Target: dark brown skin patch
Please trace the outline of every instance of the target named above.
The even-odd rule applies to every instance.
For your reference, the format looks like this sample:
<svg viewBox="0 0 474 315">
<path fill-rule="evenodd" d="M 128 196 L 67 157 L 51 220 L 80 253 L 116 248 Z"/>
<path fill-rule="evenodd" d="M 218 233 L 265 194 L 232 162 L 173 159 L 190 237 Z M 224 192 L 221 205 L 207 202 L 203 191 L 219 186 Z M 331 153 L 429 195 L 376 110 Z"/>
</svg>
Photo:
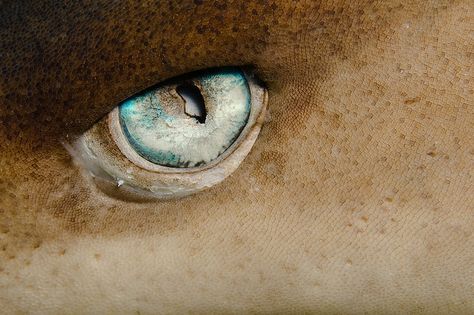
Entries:
<svg viewBox="0 0 474 315">
<path fill-rule="evenodd" d="M 77 307 L 110 303 L 111 312 L 118 312 L 113 298 L 118 291 L 127 305 L 149 306 L 148 313 L 218 312 L 292 313 L 411 312 L 415 313 L 472 312 L 472 285 L 467 283 L 472 273 L 474 173 L 473 105 L 471 22 L 473 7 L 470 1 L 192 1 L 58 3 L 43 1 L 2 3 L 0 13 L 0 228 L 0 303 L 26 313 L 30 301 L 48 302 L 44 296 L 55 297 L 53 286 L 42 282 L 51 278 L 75 284 Z M 61 143 L 85 132 L 124 99 L 166 79 L 189 72 L 219 66 L 251 66 L 269 89 L 269 118 L 246 161 L 225 182 L 199 194 L 180 200 L 138 202 L 122 200 L 105 195 L 81 172 Z M 112 247 L 118 243 L 134 266 L 121 268 L 122 256 L 113 256 Z M 119 281 L 132 274 L 125 287 L 103 287 L 107 275 Z M 77 243 L 87 239 L 91 250 L 79 260 Z M 109 263 L 100 277 L 74 277 L 92 272 Z M 47 267 L 40 286 L 36 276 L 41 265 Z M 17 289 L 23 302 L 9 294 Z M 151 292 L 134 292 L 135 288 L 150 288 Z M 183 256 L 163 261 L 170 253 Z M 137 313 L 140 309 L 119 309 L 124 312 Z M 93 248 L 99 240 L 107 246 Z M 217 261 L 211 272 L 206 267 Z M 129 240 L 141 241 L 131 246 Z"/>
<path fill-rule="evenodd" d="M 298 33 L 313 38 L 318 49 L 310 64 L 292 65 L 291 79 L 300 76 L 306 80 L 323 80 L 330 65 L 357 52 L 357 47 L 365 41 L 375 40 L 378 33 L 383 33 L 389 22 L 377 13 L 382 7 L 360 6 L 304 2 L 296 9 L 288 9 L 286 3 L 254 2 L 230 6 L 203 3 L 197 7 L 190 3 L 161 2 L 157 5 L 123 5 L 75 8 L 44 4 L 36 10 L 21 5 L 15 15 L 19 23 L 10 23 L 3 31 L 3 45 L 8 57 L 4 65 L 6 74 L 2 86 L 6 92 L 2 127 L 7 139 L 1 139 L 15 153 L 23 150 L 24 166 L 16 161 L 7 171 L 17 168 L 30 167 L 28 182 L 34 180 L 41 187 L 45 181 L 52 181 L 53 191 L 62 190 L 61 197 L 42 201 L 48 203 L 28 209 L 28 220 L 34 223 L 39 211 L 43 217 L 47 212 L 57 220 L 64 220 L 60 225 L 72 233 L 105 234 L 130 231 L 134 233 L 147 230 L 160 231 L 166 226 L 177 227 L 176 219 L 184 214 L 175 212 L 175 207 L 186 201 L 160 203 L 160 212 L 165 213 L 170 206 L 171 218 L 167 222 L 168 214 L 157 217 L 155 211 L 143 210 L 138 219 L 128 211 L 106 215 L 97 227 L 97 214 L 89 208 L 87 200 L 93 198 L 89 189 L 71 179 L 80 176 L 59 141 L 83 131 L 123 99 L 165 79 L 195 70 L 228 65 L 255 65 L 256 72 L 277 95 L 281 88 L 280 71 L 287 68 L 286 58 L 299 58 L 300 54 L 286 56 L 294 50 L 307 50 Z M 327 115 L 318 103 L 307 106 L 272 107 L 273 100 L 270 92 L 270 103 L 272 119 L 268 126 L 278 137 L 272 138 L 282 145 L 287 137 L 282 125 L 291 130 L 291 138 L 296 135 L 308 114 L 315 111 L 332 125 L 337 114 Z M 54 151 L 58 158 L 71 166 L 68 175 L 44 174 L 38 163 L 51 163 L 42 156 Z M 284 153 L 279 153 L 275 172 L 283 172 Z M 363 18 L 376 32 L 360 31 L 367 24 L 361 24 Z M 391 12 L 390 19 L 395 18 L 400 6 L 392 10 L 393 3 L 388 8 Z M 269 162 L 264 153 L 261 165 L 268 168 Z M 299 92 L 292 87 L 287 93 L 300 97 Z M 16 222 L 13 229 L 23 229 L 26 225 Z M 269 180 L 267 172 L 261 172 L 262 181 Z M 292 26 L 289 21 L 306 21 Z M 25 26 L 23 19 L 30 21 L 31 25 Z M 262 54 L 276 57 L 267 60 Z M 318 70 L 308 74 L 309 67 Z M 122 224 L 125 217 L 129 224 Z M 348 28 L 353 23 L 356 29 Z"/>
</svg>

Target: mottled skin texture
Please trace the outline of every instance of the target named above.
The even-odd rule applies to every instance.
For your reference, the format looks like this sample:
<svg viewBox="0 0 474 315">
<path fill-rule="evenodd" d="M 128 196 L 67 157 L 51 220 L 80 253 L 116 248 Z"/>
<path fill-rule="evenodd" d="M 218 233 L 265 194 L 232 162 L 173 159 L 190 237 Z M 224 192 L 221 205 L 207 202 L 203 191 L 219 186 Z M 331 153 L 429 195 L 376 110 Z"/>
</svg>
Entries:
<svg viewBox="0 0 474 315">
<path fill-rule="evenodd" d="M 281 313 L 306 311 L 312 313 L 474 313 L 474 140 L 473 1 L 226 1 L 167 1 L 92 1 L 88 3 L 48 1 L 2 1 L 0 13 L 0 309 L 4 312 L 63 314 L 68 313 L 152 314 L 159 313 Z M 268 86 L 270 117 L 249 156 L 229 179 L 209 190 L 178 201 L 134 203 L 108 197 L 86 180 L 60 142 L 85 131 L 123 99 L 153 84 L 190 71 L 226 65 L 250 65 Z"/>
</svg>

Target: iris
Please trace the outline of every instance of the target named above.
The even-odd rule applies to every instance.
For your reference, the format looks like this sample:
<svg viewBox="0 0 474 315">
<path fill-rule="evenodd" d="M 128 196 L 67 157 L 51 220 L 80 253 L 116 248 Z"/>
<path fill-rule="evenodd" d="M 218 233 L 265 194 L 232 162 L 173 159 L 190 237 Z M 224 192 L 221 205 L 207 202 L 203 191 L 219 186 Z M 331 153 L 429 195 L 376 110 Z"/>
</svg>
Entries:
<svg viewBox="0 0 474 315">
<path fill-rule="evenodd" d="M 119 118 L 122 129 L 131 147 L 143 158 L 153 163 L 164 166 L 178 168 L 186 168 L 204 165 L 216 159 L 234 143 L 248 122 L 251 108 L 251 98 L 249 86 L 245 75 L 238 68 L 228 68 L 196 74 L 190 77 L 174 80 L 145 91 L 123 102 L 119 107 Z"/>
</svg>

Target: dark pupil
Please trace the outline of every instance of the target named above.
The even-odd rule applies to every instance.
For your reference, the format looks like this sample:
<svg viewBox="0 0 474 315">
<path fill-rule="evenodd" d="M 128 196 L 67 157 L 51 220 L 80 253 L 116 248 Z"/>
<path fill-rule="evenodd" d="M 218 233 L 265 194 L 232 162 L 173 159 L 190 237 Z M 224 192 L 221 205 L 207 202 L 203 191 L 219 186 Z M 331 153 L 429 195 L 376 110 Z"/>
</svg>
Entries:
<svg viewBox="0 0 474 315">
<path fill-rule="evenodd" d="M 185 102 L 185 114 L 196 119 L 201 124 L 205 123 L 206 117 L 206 111 L 204 99 L 199 88 L 191 82 L 186 82 L 176 87 L 176 92 L 182 97 Z"/>
</svg>

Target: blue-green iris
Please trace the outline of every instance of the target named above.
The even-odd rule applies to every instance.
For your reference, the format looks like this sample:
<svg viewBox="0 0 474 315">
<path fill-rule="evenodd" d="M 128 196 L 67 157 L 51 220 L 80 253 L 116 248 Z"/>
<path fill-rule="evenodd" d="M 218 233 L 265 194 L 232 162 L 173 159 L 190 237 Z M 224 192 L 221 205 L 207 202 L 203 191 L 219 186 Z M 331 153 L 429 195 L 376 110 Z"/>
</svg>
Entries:
<svg viewBox="0 0 474 315">
<path fill-rule="evenodd" d="M 185 102 L 175 89 L 180 83 L 165 84 L 144 92 L 125 101 L 119 106 L 119 117 L 122 128 L 131 146 L 140 156 L 153 163 L 170 167 L 194 167 L 208 163 L 215 159 L 231 146 L 246 125 L 250 114 L 251 104 L 251 97 L 249 87 L 245 76 L 240 70 L 232 68 L 220 71 L 215 71 L 198 75 L 187 80 L 199 88 L 204 102 L 206 117 L 197 119 L 185 112 Z"/>
</svg>

